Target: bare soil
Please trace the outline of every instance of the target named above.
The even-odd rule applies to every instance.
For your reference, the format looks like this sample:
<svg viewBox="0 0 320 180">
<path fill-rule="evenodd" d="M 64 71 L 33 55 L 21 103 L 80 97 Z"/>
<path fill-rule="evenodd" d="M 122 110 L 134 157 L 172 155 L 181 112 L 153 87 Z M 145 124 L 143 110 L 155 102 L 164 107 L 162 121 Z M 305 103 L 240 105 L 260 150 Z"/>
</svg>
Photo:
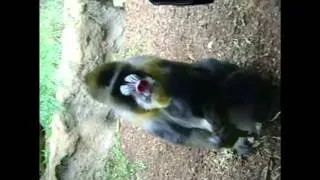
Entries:
<svg viewBox="0 0 320 180">
<path fill-rule="evenodd" d="M 256 70 L 266 76 L 274 78 L 276 82 L 280 82 L 280 0 L 218 0 L 212 4 L 186 7 L 162 6 L 153 6 L 148 1 L 134 0 L 126 0 L 126 35 L 128 48 L 134 47 L 137 42 L 143 42 L 143 53 L 155 55 L 174 60 L 192 62 L 202 58 L 211 57 L 236 63 L 244 67 Z M 208 149 L 196 149 L 168 144 L 159 139 L 152 137 L 139 128 L 126 125 L 121 126 L 122 139 L 125 151 L 129 159 L 143 162 L 149 166 L 147 171 L 138 175 L 142 179 L 154 180 L 165 179 L 230 179 L 235 180 L 254 179 L 281 179 L 280 174 L 281 167 L 280 160 L 281 127 L 279 119 L 272 122 L 263 130 L 262 138 L 255 141 L 259 151 L 253 156 L 247 159 L 243 159 L 233 156 L 227 151 L 216 152 Z"/>
</svg>

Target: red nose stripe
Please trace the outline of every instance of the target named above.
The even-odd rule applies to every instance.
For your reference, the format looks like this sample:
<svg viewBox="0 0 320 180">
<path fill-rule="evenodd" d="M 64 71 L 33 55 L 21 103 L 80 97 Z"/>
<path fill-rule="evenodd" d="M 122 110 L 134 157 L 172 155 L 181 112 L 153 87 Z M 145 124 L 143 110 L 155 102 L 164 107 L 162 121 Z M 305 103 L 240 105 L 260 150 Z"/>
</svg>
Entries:
<svg viewBox="0 0 320 180">
<path fill-rule="evenodd" d="M 143 92 L 147 90 L 145 89 L 148 89 L 149 84 L 148 81 L 144 80 L 140 80 L 142 81 L 139 81 L 139 83 L 137 87 L 137 91 L 139 92 Z"/>
</svg>

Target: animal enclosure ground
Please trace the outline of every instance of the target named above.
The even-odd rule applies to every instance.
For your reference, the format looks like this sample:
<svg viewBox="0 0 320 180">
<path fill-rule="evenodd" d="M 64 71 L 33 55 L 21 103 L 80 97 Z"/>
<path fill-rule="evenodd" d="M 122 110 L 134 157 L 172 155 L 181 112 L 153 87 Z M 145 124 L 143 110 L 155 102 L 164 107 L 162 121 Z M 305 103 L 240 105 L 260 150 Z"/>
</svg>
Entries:
<svg viewBox="0 0 320 180">
<path fill-rule="evenodd" d="M 192 62 L 199 58 L 214 57 L 218 59 L 231 61 L 248 68 L 256 70 L 266 76 L 272 76 L 278 83 L 280 79 L 280 0 L 274 0 L 219 0 L 212 4 L 189 7 L 153 6 L 147 1 L 135 0 L 126 0 L 126 35 L 128 47 L 133 47 L 136 42 L 143 42 L 143 53 L 157 55 L 165 58 Z M 280 121 L 270 122 L 270 126 L 263 130 L 263 135 L 261 139 L 256 140 L 255 145 L 259 146 L 258 153 L 246 160 L 235 157 L 224 151 L 219 153 L 206 149 L 194 149 L 166 144 L 161 140 L 152 137 L 140 129 L 130 126 L 122 125 L 121 130 L 124 150 L 130 160 L 143 162 L 148 165 L 148 170 L 143 174 L 139 174 L 139 178 L 151 180 L 158 179 L 280 179 L 280 159 L 281 155 L 280 148 Z"/>
</svg>

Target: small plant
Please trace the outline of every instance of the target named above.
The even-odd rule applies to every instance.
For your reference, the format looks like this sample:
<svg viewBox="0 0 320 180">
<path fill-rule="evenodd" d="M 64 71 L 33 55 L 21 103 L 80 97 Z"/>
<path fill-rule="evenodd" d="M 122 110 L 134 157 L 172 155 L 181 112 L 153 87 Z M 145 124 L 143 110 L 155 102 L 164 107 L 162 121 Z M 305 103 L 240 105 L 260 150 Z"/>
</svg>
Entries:
<svg viewBox="0 0 320 180">
<path fill-rule="evenodd" d="M 147 169 L 147 166 L 142 163 L 138 162 L 130 162 L 125 155 L 122 148 L 121 143 L 121 138 L 119 133 L 116 133 L 115 138 L 115 143 L 112 149 L 111 154 L 111 155 L 108 160 L 106 166 L 106 180 L 127 180 L 136 179 L 136 174 L 143 171 Z"/>
</svg>

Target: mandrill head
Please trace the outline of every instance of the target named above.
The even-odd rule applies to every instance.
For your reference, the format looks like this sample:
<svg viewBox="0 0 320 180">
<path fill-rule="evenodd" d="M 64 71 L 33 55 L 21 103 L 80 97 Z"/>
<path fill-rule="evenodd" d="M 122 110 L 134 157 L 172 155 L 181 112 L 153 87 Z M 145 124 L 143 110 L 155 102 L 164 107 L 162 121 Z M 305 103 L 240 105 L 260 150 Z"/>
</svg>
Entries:
<svg viewBox="0 0 320 180">
<path fill-rule="evenodd" d="M 146 111 L 156 109 L 164 108 L 170 105 L 171 101 L 171 97 L 165 90 L 167 89 L 164 84 L 162 79 L 155 78 L 160 76 L 158 75 L 160 74 L 154 75 L 147 73 L 142 69 L 135 67 L 130 64 L 122 62 L 113 62 L 105 64 L 86 74 L 85 79 L 85 83 L 87 87 L 89 93 L 94 99 L 98 101 L 112 106 L 123 107 L 138 110 Z"/>
</svg>

